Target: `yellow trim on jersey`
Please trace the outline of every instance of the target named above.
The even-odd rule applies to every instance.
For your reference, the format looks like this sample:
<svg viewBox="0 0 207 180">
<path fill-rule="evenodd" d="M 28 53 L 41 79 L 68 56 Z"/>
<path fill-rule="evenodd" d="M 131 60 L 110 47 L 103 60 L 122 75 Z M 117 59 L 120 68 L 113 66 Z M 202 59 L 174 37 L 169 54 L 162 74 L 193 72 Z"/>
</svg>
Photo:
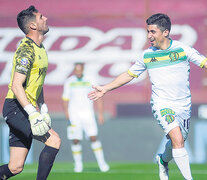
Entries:
<svg viewBox="0 0 207 180">
<path fill-rule="evenodd" d="M 164 61 L 170 59 L 169 56 L 170 55 L 168 55 L 164 56 L 156 57 L 156 60 L 159 61 Z M 152 59 L 151 57 L 149 58 L 144 58 L 144 63 L 150 63 Z M 185 52 L 180 52 L 178 53 L 180 58 L 181 57 L 182 57 L 186 55 Z"/>
<path fill-rule="evenodd" d="M 48 59 L 47 54 L 43 46 L 44 45 L 38 46 L 32 39 L 25 37 L 26 38 L 22 39 L 21 43 L 17 49 L 14 56 L 13 61 L 12 71 L 11 78 L 10 82 L 8 86 L 8 92 L 6 98 L 14 99 L 16 98 L 14 94 L 11 89 L 14 73 L 15 72 L 17 72 L 25 75 L 26 76 L 26 80 L 23 86 L 25 90 L 26 95 L 30 103 L 36 106 L 36 103 L 39 96 L 42 90 L 46 73 L 48 66 Z"/>
<path fill-rule="evenodd" d="M 207 57 L 201 62 L 200 67 L 203 68 L 207 60 Z"/>
<path fill-rule="evenodd" d="M 74 152 L 73 150 L 72 154 L 76 155 L 77 154 L 82 154 L 82 151 Z"/>
<path fill-rule="evenodd" d="M 133 77 L 137 78 L 139 76 L 134 74 L 129 70 L 128 70 L 128 74 Z"/>
<path fill-rule="evenodd" d="M 93 149 L 94 152 L 99 151 L 103 150 L 102 149 L 101 147 L 99 148 Z"/>
<path fill-rule="evenodd" d="M 70 125 L 70 127 L 76 127 L 76 125 Z"/>
<path fill-rule="evenodd" d="M 69 98 L 63 97 L 62 96 L 62 100 L 67 101 L 69 101 Z"/>
</svg>

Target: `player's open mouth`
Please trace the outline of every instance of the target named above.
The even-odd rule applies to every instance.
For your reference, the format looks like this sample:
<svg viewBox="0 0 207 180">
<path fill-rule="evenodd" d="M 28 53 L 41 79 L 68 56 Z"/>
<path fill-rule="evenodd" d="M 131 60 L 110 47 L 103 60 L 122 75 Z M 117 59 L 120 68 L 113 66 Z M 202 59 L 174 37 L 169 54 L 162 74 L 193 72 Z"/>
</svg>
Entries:
<svg viewBox="0 0 207 180">
<path fill-rule="evenodd" d="M 154 40 L 150 40 L 151 45 L 154 45 L 155 41 Z"/>
</svg>

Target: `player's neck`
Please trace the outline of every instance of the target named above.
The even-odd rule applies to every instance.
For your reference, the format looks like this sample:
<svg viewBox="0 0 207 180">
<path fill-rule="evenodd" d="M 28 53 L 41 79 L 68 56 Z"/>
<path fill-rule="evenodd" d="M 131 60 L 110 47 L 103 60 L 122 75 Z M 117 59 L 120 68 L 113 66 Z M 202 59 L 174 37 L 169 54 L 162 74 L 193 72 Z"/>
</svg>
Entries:
<svg viewBox="0 0 207 180">
<path fill-rule="evenodd" d="M 26 35 L 27 37 L 31 39 L 39 46 L 41 45 L 44 38 L 44 35 L 38 34 L 30 33 Z"/>
<path fill-rule="evenodd" d="M 164 42 L 163 42 L 161 47 L 159 48 L 162 50 L 168 49 L 171 45 L 171 41 L 173 41 L 169 38 L 166 38 Z"/>
</svg>

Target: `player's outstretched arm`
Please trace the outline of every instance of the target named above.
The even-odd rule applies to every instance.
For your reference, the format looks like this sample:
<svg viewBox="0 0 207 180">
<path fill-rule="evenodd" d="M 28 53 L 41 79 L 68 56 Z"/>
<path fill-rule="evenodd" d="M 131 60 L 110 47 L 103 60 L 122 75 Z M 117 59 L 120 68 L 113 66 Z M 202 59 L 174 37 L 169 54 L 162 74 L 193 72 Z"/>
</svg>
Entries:
<svg viewBox="0 0 207 180">
<path fill-rule="evenodd" d="M 92 89 L 93 87 L 94 91 L 91 91 L 88 95 L 88 97 L 89 99 L 94 101 L 98 99 L 104 95 L 107 91 L 108 90 L 104 89 L 104 86 L 94 86 L 93 84 Z"/>
<path fill-rule="evenodd" d="M 92 86 L 94 89 L 94 91 L 93 91 L 88 94 L 88 97 L 89 99 L 94 101 L 98 99 L 103 96 L 104 96 L 105 92 L 106 94 L 107 92 L 122 86 L 131 81 L 134 77 L 131 76 L 127 73 L 129 72 L 125 72 L 121 74 L 115 78 L 112 82 L 107 84 L 103 86 Z"/>
</svg>

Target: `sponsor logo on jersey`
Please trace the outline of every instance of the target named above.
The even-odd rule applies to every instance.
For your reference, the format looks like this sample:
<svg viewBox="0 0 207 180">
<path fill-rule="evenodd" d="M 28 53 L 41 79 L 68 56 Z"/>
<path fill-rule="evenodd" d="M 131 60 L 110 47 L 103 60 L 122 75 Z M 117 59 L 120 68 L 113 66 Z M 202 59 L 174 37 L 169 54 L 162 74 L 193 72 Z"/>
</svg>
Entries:
<svg viewBox="0 0 207 180">
<path fill-rule="evenodd" d="M 26 58 L 22 58 L 20 62 L 23 66 L 26 66 L 28 63 L 28 59 Z"/>
<path fill-rule="evenodd" d="M 159 61 L 154 57 L 152 58 L 151 58 L 150 62 L 154 62 Z"/>
<path fill-rule="evenodd" d="M 16 71 L 19 72 L 20 72 L 24 74 L 26 74 L 28 70 L 29 69 L 27 69 L 24 67 L 17 65 L 16 67 Z"/>
<path fill-rule="evenodd" d="M 150 62 L 154 62 L 158 61 L 154 56 L 150 61 Z"/>
</svg>

